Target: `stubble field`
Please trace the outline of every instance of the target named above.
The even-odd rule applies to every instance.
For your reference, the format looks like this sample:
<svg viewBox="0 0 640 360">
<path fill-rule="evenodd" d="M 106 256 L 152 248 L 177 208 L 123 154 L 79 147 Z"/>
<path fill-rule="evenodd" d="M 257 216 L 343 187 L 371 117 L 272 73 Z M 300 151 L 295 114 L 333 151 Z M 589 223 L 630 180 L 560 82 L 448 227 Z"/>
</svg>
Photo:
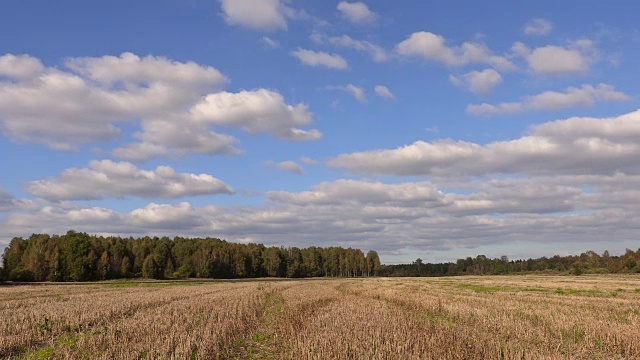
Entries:
<svg viewBox="0 0 640 360">
<path fill-rule="evenodd" d="M 139 359 L 502 359 L 639 359 L 640 352 L 640 278 L 629 276 L 590 276 L 574 277 L 552 276 L 483 276 L 485 277 L 324 279 L 273 281 L 132 283 L 121 282 L 74 285 L 37 285 L 0 287 L 0 358 Z"/>
</svg>

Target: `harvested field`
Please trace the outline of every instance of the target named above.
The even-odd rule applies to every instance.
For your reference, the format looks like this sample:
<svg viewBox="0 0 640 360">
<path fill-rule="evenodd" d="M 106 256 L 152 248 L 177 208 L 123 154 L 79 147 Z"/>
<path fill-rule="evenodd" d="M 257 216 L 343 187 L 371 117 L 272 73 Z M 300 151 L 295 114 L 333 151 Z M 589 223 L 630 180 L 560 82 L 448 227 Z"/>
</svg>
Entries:
<svg viewBox="0 0 640 360">
<path fill-rule="evenodd" d="M 136 283 L 132 282 L 111 282 L 75 285 L 36 285 L 0 287 L 0 358 L 135 359 L 399 359 L 640 359 L 640 278 L 632 276 L 594 276 L 572 277 L 550 276 L 486 276 L 482 277 L 325 279 L 274 281 Z"/>
</svg>

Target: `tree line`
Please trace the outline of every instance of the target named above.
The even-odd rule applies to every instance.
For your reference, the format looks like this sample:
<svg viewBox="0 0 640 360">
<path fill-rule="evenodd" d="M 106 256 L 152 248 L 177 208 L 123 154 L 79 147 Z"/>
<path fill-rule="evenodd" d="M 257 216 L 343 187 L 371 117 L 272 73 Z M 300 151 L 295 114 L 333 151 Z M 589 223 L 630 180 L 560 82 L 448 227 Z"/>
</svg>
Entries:
<svg viewBox="0 0 640 360">
<path fill-rule="evenodd" d="M 640 248 L 635 252 L 629 249 L 621 256 L 612 256 L 605 250 L 601 256 L 594 251 L 588 251 L 578 255 L 545 257 L 523 260 L 509 260 L 507 256 L 491 259 L 479 254 L 476 258 L 469 257 L 448 263 L 424 263 L 420 258 L 410 264 L 386 265 L 379 271 L 379 275 L 384 276 L 445 276 L 468 275 L 489 275 L 512 274 L 535 272 L 542 272 L 579 275 L 587 273 L 593 274 L 616 273 L 640 273 Z"/>
<path fill-rule="evenodd" d="M 579 255 L 545 257 L 523 260 L 510 260 L 505 256 L 493 259 L 480 255 L 446 263 L 426 263 L 419 259 L 410 264 L 381 265 L 377 251 L 369 250 L 366 255 L 358 249 L 335 247 L 322 248 L 314 246 L 302 249 L 295 247 L 267 247 L 261 244 L 244 244 L 232 243 L 216 238 L 153 237 L 129 238 L 96 236 L 70 230 L 64 235 L 33 234 L 28 239 L 14 238 L 4 252 L 0 272 L 0 280 L 19 281 L 87 281 L 129 278 L 212 278 L 299 277 L 412 276 L 496 275 L 534 272 L 562 273 L 579 275 L 585 273 L 640 273 L 640 251 L 627 250 L 621 256 L 611 256 L 607 250 L 601 255 L 593 251 L 588 251 Z"/>
<path fill-rule="evenodd" d="M 130 238 L 96 236 L 70 230 L 64 235 L 33 234 L 28 238 L 14 238 L 4 252 L 0 276 L 0 280 L 19 281 L 87 281 L 142 277 L 155 279 L 195 277 L 199 278 L 312 277 L 330 276 L 334 277 L 373 276 L 382 268 L 376 251 L 368 251 L 366 255 L 358 249 L 335 247 L 322 248 L 318 247 L 301 248 L 267 247 L 261 244 L 238 244 L 215 238 L 152 237 Z"/>
</svg>

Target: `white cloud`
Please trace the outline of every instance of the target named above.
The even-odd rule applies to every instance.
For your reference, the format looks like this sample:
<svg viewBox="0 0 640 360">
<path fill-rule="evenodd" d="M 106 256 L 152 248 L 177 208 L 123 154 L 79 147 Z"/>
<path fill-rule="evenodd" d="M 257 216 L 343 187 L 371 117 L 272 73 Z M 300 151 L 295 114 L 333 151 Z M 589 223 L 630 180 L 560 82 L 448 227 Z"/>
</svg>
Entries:
<svg viewBox="0 0 640 360">
<path fill-rule="evenodd" d="M 381 85 L 376 85 L 374 88 L 375 93 L 379 96 L 388 99 L 394 99 L 395 97 L 391 91 L 385 86 Z"/>
<path fill-rule="evenodd" d="M 318 130 L 305 130 L 295 127 L 283 128 L 284 124 L 308 124 L 311 116 L 305 105 L 286 105 L 279 94 L 272 90 L 258 89 L 248 93 L 220 93 L 220 88 L 229 80 L 215 68 L 190 62 L 179 62 L 156 56 L 139 57 L 131 53 L 124 53 L 118 56 L 67 59 L 64 69 L 42 66 L 38 60 L 27 56 L 3 55 L 0 60 L 0 130 L 14 141 L 42 144 L 53 149 L 68 151 L 77 150 L 82 144 L 109 141 L 123 136 L 120 124 L 140 125 L 140 130 L 133 135 L 139 142 L 124 144 L 112 151 L 113 155 L 129 160 L 141 161 L 156 156 L 177 157 L 193 152 L 203 154 L 238 154 L 236 138 L 216 132 L 211 125 L 240 126 L 253 133 L 263 130 L 284 139 L 295 140 L 312 140 L 322 136 Z M 207 100 L 220 98 L 235 99 L 228 103 L 233 109 L 216 108 L 229 116 L 235 116 L 243 111 L 256 119 L 223 119 L 218 116 L 208 120 L 196 119 L 190 109 L 206 110 Z M 260 97 L 272 99 L 270 103 L 266 100 L 261 103 L 255 99 Z M 263 124 L 259 126 L 246 125 L 251 121 Z M 258 109 L 247 108 L 258 104 Z"/>
<path fill-rule="evenodd" d="M 261 39 L 263 44 L 269 48 L 274 49 L 279 48 L 280 46 L 279 42 L 270 38 L 266 36 L 265 36 Z"/>
<path fill-rule="evenodd" d="M 495 87 L 502 82 L 502 77 L 498 72 L 493 69 L 487 69 L 480 71 L 472 71 L 461 76 L 450 75 L 450 81 L 455 85 L 466 88 L 475 93 L 483 95 L 487 95 L 491 93 Z"/>
<path fill-rule="evenodd" d="M 321 133 L 317 130 L 304 130 L 296 127 L 305 126 L 312 122 L 312 115 L 304 103 L 294 106 L 286 104 L 282 96 L 274 91 L 262 89 L 250 91 L 243 91 L 236 93 L 222 92 L 208 95 L 191 109 L 191 113 L 196 121 L 209 122 L 213 124 L 238 127 L 252 134 L 263 133 L 269 133 L 280 138 L 290 140 L 315 140 L 321 138 Z"/>
<path fill-rule="evenodd" d="M 536 48 L 532 50 L 522 43 L 518 42 L 512 48 L 514 52 L 525 59 L 531 71 L 537 74 L 554 75 L 577 74 L 587 73 L 591 65 L 597 61 L 598 56 L 598 52 L 592 41 L 586 39 L 582 39 L 572 42 L 567 47 L 551 45 Z"/>
<path fill-rule="evenodd" d="M 313 245 L 354 247 L 379 250 L 385 262 L 393 261 L 392 254 L 408 249 L 430 252 L 492 245 L 496 247 L 515 242 L 524 242 L 553 251 L 552 243 L 559 237 L 576 248 L 589 247 L 606 237 L 607 245 L 622 244 L 625 239 L 635 239 L 640 212 L 637 206 L 640 196 L 637 186 L 640 177 L 616 174 L 609 176 L 542 176 L 454 184 L 466 191 L 458 193 L 440 189 L 437 184 L 426 181 L 397 183 L 344 179 L 321 183 L 303 192 L 270 191 L 266 193 L 267 200 L 263 205 L 231 208 L 210 206 L 196 207 L 186 202 L 170 204 L 152 203 L 129 212 L 121 212 L 99 207 L 84 207 L 58 204 L 31 211 L 7 214 L 0 222 L 3 231 L 3 242 L 14 236 L 27 236 L 33 232 L 63 233 L 70 228 L 105 235 L 214 236 L 233 241 L 248 239 L 266 244 L 304 247 Z M 587 184 L 592 190 L 581 190 Z"/>
<path fill-rule="evenodd" d="M 136 209 L 127 214 L 127 222 L 136 225 L 165 229 L 190 229 L 195 226 L 202 225 L 206 221 L 202 215 L 212 208 L 204 208 L 205 211 L 198 211 L 192 205 L 187 202 L 183 202 L 175 204 L 161 204 L 151 203 L 144 207 Z"/>
<path fill-rule="evenodd" d="M 338 69 L 342 70 L 348 68 L 348 64 L 346 60 L 342 57 L 340 55 L 327 53 L 326 52 L 309 50 L 301 48 L 299 48 L 291 53 L 292 55 L 297 58 L 303 63 L 310 66 L 315 67 L 321 66 L 333 69 Z"/>
<path fill-rule="evenodd" d="M 217 89 L 229 80 L 214 67 L 200 65 L 193 62 L 182 63 L 162 57 L 149 56 L 141 57 L 129 52 L 116 56 L 73 58 L 68 59 L 65 64 L 69 69 L 87 79 L 95 81 L 106 86 L 112 86 L 119 83 L 123 83 L 127 89 L 138 90 L 145 85 L 152 86 L 172 86 L 191 93 Z M 166 91 L 168 89 L 158 89 Z"/>
<path fill-rule="evenodd" d="M 223 16 L 226 22 L 231 25 L 238 25 L 257 30 L 266 31 L 287 30 L 287 22 L 285 16 L 287 10 L 286 6 L 282 4 L 280 0 L 221 0 L 221 7 Z"/>
<path fill-rule="evenodd" d="M 4 133 L 15 141 L 39 143 L 59 150 L 74 150 L 80 144 L 110 139 L 120 135 L 120 130 L 115 124 L 138 118 L 170 113 L 175 109 L 187 105 L 198 92 L 214 90 L 226 82 L 226 78 L 215 69 L 193 63 L 177 63 L 161 57 L 140 58 L 130 53 L 125 53 L 118 57 L 86 58 L 70 59 L 66 64 L 70 71 L 64 71 L 53 68 L 45 68 L 37 77 L 12 81 L 0 82 L 0 125 Z M 3 59 L 12 55 L 4 55 Z"/>
<path fill-rule="evenodd" d="M 459 66 L 476 63 L 482 63 L 491 65 L 499 69 L 506 70 L 513 70 L 515 67 L 508 57 L 494 55 L 486 45 L 475 42 L 465 42 L 459 46 L 453 46 L 447 45 L 446 40 L 442 36 L 429 32 L 422 31 L 413 33 L 410 37 L 399 43 L 396 47 L 396 51 L 399 55 L 409 57 L 419 57 L 427 60 L 436 61 L 448 66 Z"/>
<path fill-rule="evenodd" d="M 337 8 L 346 19 L 355 24 L 360 25 L 371 24 L 377 21 L 378 15 L 370 10 L 366 4 L 362 2 L 357 2 L 349 3 L 351 2 L 341 1 L 337 6 Z"/>
<path fill-rule="evenodd" d="M 427 182 L 417 183 L 391 184 L 357 180 L 338 180 L 334 182 L 324 182 L 314 187 L 312 191 L 297 193 L 282 191 L 270 191 L 265 194 L 271 200 L 298 205 L 311 206 L 326 204 L 352 203 L 357 202 L 363 204 L 397 204 L 410 202 L 417 206 L 430 202 L 435 204 L 442 203 L 444 196 L 433 184 Z"/>
<path fill-rule="evenodd" d="M 33 210 L 37 208 L 36 204 L 33 201 L 25 199 L 16 199 L 12 194 L 8 193 L 1 188 L 0 189 L 0 212 L 5 212 L 19 210 Z"/>
<path fill-rule="evenodd" d="M 522 100 L 518 102 L 501 103 L 496 105 L 484 103 L 482 104 L 470 104 L 467 108 L 467 112 L 474 115 L 488 116 L 495 115 L 511 114 L 526 111 L 550 111 L 581 106 L 591 106 L 598 102 L 626 101 L 631 100 L 631 97 L 617 90 L 612 85 L 600 84 L 595 87 L 588 84 L 583 84 L 580 88 L 572 87 L 567 88 L 564 92 L 548 91 L 538 94 L 526 97 Z"/>
<path fill-rule="evenodd" d="M 312 166 L 319 165 L 319 162 L 316 160 L 312 158 L 306 156 L 302 156 L 301 158 L 300 156 L 300 161 L 306 165 Z"/>
<path fill-rule="evenodd" d="M 362 103 L 366 103 L 368 101 L 367 100 L 364 89 L 361 88 L 352 84 L 346 84 L 348 85 L 344 86 L 344 90 L 352 94 L 357 101 Z"/>
<path fill-rule="evenodd" d="M 20 55 L 6 54 L 0 58 L 0 76 L 4 76 L 17 79 L 29 79 L 38 75 L 44 71 L 44 67 L 39 59 L 26 55 Z"/>
<path fill-rule="evenodd" d="M 179 157 L 191 153 L 211 155 L 236 155 L 242 152 L 235 147 L 237 139 L 229 135 L 217 133 L 208 129 L 207 123 L 196 122 L 188 116 L 180 116 L 173 118 L 153 118 L 144 120 L 142 124 L 142 131 L 133 134 L 140 142 L 130 144 L 114 149 L 112 155 L 130 161 L 145 161 L 155 157 Z"/>
<path fill-rule="evenodd" d="M 523 30 L 525 34 L 530 35 L 548 35 L 553 29 L 553 25 L 550 21 L 540 18 L 535 18 L 527 22 Z"/>
<path fill-rule="evenodd" d="M 329 166 L 344 168 L 356 173 L 400 175 L 426 175 L 440 177 L 471 176 L 483 176 L 493 174 L 539 175 L 563 174 L 574 175 L 610 175 L 620 172 L 626 174 L 640 174 L 640 110 L 631 113 L 612 118 L 573 118 L 547 123 L 533 127 L 530 135 L 512 140 L 495 142 L 484 145 L 464 141 L 440 140 L 433 142 L 417 141 L 412 144 L 397 148 L 344 154 L 329 160 Z"/>
<path fill-rule="evenodd" d="M 178 198 L 186 196 L 217 194 L 233 194 L 233 189 L 222 181 L 208 174 L 177 173 L 173 168 L 166 166 L 159 166 L 154 170 L 143 170 L 128 162 L 115 162 L 108 160 L 91 161 L 88 168 L 72 168 L 62 171 L 56 178 L 39 180 L 30 182 L 25 185 L 26 191 L 36 196 L 52 201 L 101 199 L 111 197 L 121 198 L 133 196 L 148 198 Z"/>
<path fill-rule="evenodd" d="M 352 84 L 345 85 L 331 86 L 326 86 L 325 89 L 330 90 L 338 90 L 346 92 L 352 95 L 358 102 L 365 103 L 367 102 L 367 99 L 365 91 L 363 88 L 356 86 Z M 339 103 L 336 100 L 335 104 Z M 334 106 L 334 104 L 331 105 Z"/>
<path fill-rule="evenodd" d="M 303 168 L 295 162 L 293 161 L 283 161 L 278 163 L 277 162 L 276 166 L 279 170 L 292 173 L 299 174 L 303 174 L 304 172 Z"/>
<path fill-rule="evenodd" d="M 368 41 L 354 39 L 347 35 L 337 36 L 328 36 L 315 32 L 309 37 L 315 42 L 319 44 L 327 44 L 340 47 L 353 49 L 359 51 L 367 53 L 377 62 L 386 62 L 390 57 L 387 51 L 381 47 Z"/>
</svg>

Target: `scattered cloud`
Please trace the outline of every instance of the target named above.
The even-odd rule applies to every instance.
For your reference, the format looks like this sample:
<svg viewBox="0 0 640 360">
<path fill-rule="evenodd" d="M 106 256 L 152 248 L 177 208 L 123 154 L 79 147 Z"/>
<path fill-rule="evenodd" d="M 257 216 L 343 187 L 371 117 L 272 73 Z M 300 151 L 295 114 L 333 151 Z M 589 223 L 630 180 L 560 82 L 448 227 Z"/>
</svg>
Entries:
<svg viewBox="0 0 640 360">
<path fill-rule="evenodd" d="M 581 106 L 585 107 L 592 106 L 597 102 L 630 101 L 631 97 L 624 93 L 616 90 L 612 85 L 600 84 L 595 87 L 588 84 L 583 84 L 580 88 L 572 87 L 567 88 L 564 92 L 552 91 L 548 91 L 535 95 L 525 97 L 522 101 L 496 104 L 496 105 L 484 103 L 480 104 L 470 104 L 467 108 L 468 113 L 474 115 L 487 116 L 520 113 L 526 111 L 550 111 Z"/>
<path fill-rule="evenodd" d="M 263 36 L 261 40 L 264 45 L 269 48 L 274 49 L 279 48 L 280 46 L 279 42 L 270 38 L 271 37 Z"/>
<path fill-rule="evenodd" d="M 526 35 L 536 35 L 540 36 L 543 35 L 547 35 L 551 33 L 553 29 L 553 25 L 550 21 L 540 18 L 535 18 L 527 22 L 523 30 Z"/>
<path fill-rule="evenodd" d="M 300 60 L 304 64 L 314 67 L 319 67 L 317 66 L 326 67 L 332 69 L 336 69 L 343 70 L 348 68 L 348 64 L 346 60 L 342 57 L 340 55 L 327 53 L 326 52 L 309 50 L 301 48 L 299 48 L 291 53 L 292 55 Z"/>
<path fill-rule="evenodd" d="M 302 156 L 301 158 L 300 156 L 300 161 L 306 165 L 313 166 L 319 165 L 320 163 L 316 160 L 312 158 L 306 156 Z"/>
<path fill-rule="evenodd" d="M 367 100 L 364 89 L 360 87 L 356 86 L 352 84 L 346 84 L 348 85 L 344 86 L 344 90 L 345 90 L 353 95 L 356 100 L 362 103 L 366 103 L 368 101 Z"/>
<path fill-rule="evenodd" d="M 70 228 L 99 234 L 129 236 L 154 234 L 160 236 L 216 236 L 233 241 L 249 238 L 256 239 L 266 244 L 303 247 L 317 245 L 320 240 L 324 246 L 351 246 L 365 249 L 373 248 L 386 255 L 405 249 L 436 251 L 513 243 L 523 241 L 539 245 L 553 242 L 559 237 L 570 243 L 596 242 L 615 233 L 615 239 L 635 239 L 640 213 L 637 208 L 640 194 L 636 186 L 640 176 L 615 174 L 610 176 L 598 175 L 574 176 L 541 176 L 459 184 L 466 190 L 460 193 L 442 190 L 437 184 L 427 181 L 395 183 L 343 179 L 318 184 L 303 192 L 270 191 L 265 194 L 267 200 L 264 205 L 227 208 L 215 206 L 196 207 L 187 202 L 168 204 L 152 203 L 128 212 L 120 212 L 112 209 L 64 204 L 56 204 L 25 212 L 7 214 L 0 222 L 6 237 L 23 236 L 36 232 L 63 233 Z M 612 196 L 617 200 L 614 206 L 607 198 Z M 393 261 L 393 257 L 383 256 L 385 262 Z M 591 191 L 582 190 L 587 184 Z"/>
<path fill-rule="evenodd" d="M 353 49 L 359 51 L 367 53 L 377 62 L 386 62 L 390 57 L 387 51 L 381 47 L 368 41 L 354 39 L 347 35 L 337 36 L 329 36 L 314 32 L 310 37 L 316 44 L 327 44 L 340 47 Z"/>
<path fill-rule="evenodd" d="M 533 127 L 528 135 L 512 140 L 494 142 L 484 145 L 465 141 L 441 140 L 431 142 L 417 141 L 412 144 L 397 148 L 343 154 L 328 161 L 330 166 L 346 169 L 355 173 L 395 175 L 424 175 L 449 178 L 459 176 L 483 176 L 493 174 L 528 175 L 604 175 L 608 176 L 618 173 L 633 175 L 640 174 L 640 110 L 612 118 L 576 117 L 542 124 Z"/>
<path fill-rule="evenodd" d="M 44 71 L 44 67 L 40 60 L 28 55 L 20 55 L 6 54 L 0 58 L 0 76 L 4 76 L 20 80 L 23 79 L 29 79 L 33 78 Z"/>
<path fill-rule="evenodd" d="M 193 121 L 192 116 L 184 115 L 181 116 L 143 119 L 142 124 L 142 130 L 133 134 L 140 142 L 125 145 L 112 150 L 112 155 L 130 161 L 145 161 L 157 157 L 180 157 L 190 153 L 210 155 L 237 155 L 243 152 L 236 147 L 237 139 L 229 135 L 217 133 L 210 130 L 207 123 Z"/>
<path fill-rule="evenodd" d="M 377 95 L 386 99 L 395 99 L 395 97 L 391 91 L 385 86 L 381 85 L 375 85 L 374 90 Z"/>
<path fill-rule="evenodd" d="M 352 95 L 358 102 L 363 103 L 367 102 L 365 91 L 363 88 L 356 86 L 352 84 L 346 84 L 348 85 L 330 86 L 325 87 L 325 89 L 332 90 L 338 90 L 346 92 Z"/>
<path fill-rule="evenodd" d="M 279 138 L 296 141 L 315 140 L 321 138 L 321 133 L 317 129 L 305 130 L 298 128 L 298 126 L 306 126 L 312 122 L 312 115 L 304 103 L 294 106 L 286 104 L 282 95 L 275 91 L 263 89 L 258 89 L 251 91 L 241 91 L 237 93 L 221 92 L 207 95 L 204 99 L 193 107 L 190 112 L 196 122 L 206 122 L 219 125 L 238 127 L 251 134 L 264 133 L 269 133 Z"/>
<path fill-rule="evenodd" d="M 587 72 L 592 64 L 596 62 L 598 58 L 598 52 L 591 40 L 585 39 L 575 41 L 571 42 L 568 46 L 561 46 L 551 45 L 530 49 L 521 42 L 515 43 L 512 49 L 514 53 L 525 59 L 531 71 L 536 74 L 552 75 L 583 74 Z"/>
<path fill-rule="evenodd" d="M 8 193 L 1 188 L 0 189 L 0 212 L 6 212 L 18 210 L 33 210 L 37 209 L 37 205 L 33 201 L 25 199 L 16 199 L 12 194 Z"/>
<path fill-rule="evenodd" d="M 378 15 L 369 9 L 369 8 L 365 3 L 361 2 L 355 2 L 351 3 L 346 1 L 341 1 L 337 6 L 337 8 L 346 19 L 353 23 L 357 25 L 363 25 L 372 24 L 376 22 L 378 18 Z"/>
<path fill-rule="evenodd" d="M 25 185 L 25 190 L 35 196 L 51 201 L 104 199 L 112 197 L 119 198 L 131 197 L 156 198 L 177 198 L 188 196 L 218 194 L 231 194 L 235 191 L 222 181 L 208 174 L 177 173 L 174 169 L 168 166 L 159 166 L 154 170 L 143 170 L 128 162 L 116 162 L 109 160 L 93 160 L 87 168 L 72 168 L 62 171 L 57 177 L 50 179 L 44 179 L 30 182 Z"/>
<path fill-rule="evenodd" d="M 398 44 L 395 50 L 399 55 L 407 57 L 418 57 L 427 60 L 439 62 L 447 66 L 461 66 L 469 64 L 488 64 L 502 70 L 514 70 L 515 66 L 508 57 L 495 55 L 492 52 L 486 45 L 478 42 L 465 42 L 459 46 L 449 46 L 443 36 L 428 32 L 422 31 L 413 33 L 409 37 Z"/>
<path fill-rule="evenodd" d="M 293 161 L 284 161 L 277 163 L 276 166 L 279 170 L 296 174 L 303 174 L 304 172 L 303 168 L 300 165 Z"/>
<path fill-rule="evenodd" d="M 237 25 L 260 31 L 268 31 L 287 30 L 286 12 L 290 10 L 279 0 L 262 0 L 258 1 L 250 0 L 221 0 L 221 8 L 223 17 L 228 25 Z"/>
<path fill-rule="evenodd" d="M 67 151 L 77 150 L 83 144 L 107 141 L 122 137 L 121 125 L 140 125 L 140 130 L 133 135 L 139 142 L 127 143 L 112 151 L 113 155 L 132 161 L 141 161 L 157 156 L 181 156 L 192 152 L 203 154 L 238 154 L 237 141 L 233 136 L 218 133 L 212 126 L 236 126 L 252 133 L 265 132 L 286 140 L 315 140 L 322 135 L 316 129 L 306 130 L 296 127 L 310 124 L 311 115 L 305 104 L 287 105 L 280 94 L 272 90 L 260 89 L 235 93 L 221 92 L 220 88 L 229 80 L 215 68 L 190 62 L 185 63 L 154 56 L 139 57 L 131 53 L 124 53 L 119 56 L 110 56 L 67 59 L 62 69 L 43 66 L 39 60 L 28 56 L 5 55 L 0 57 L 0 72 L 6 79 L 0 78 L 0 130 L 8 137 L 17 142 L 41 144 L 53 149 Z M 220 114 L 224 114 L 230 118 L 222 118 Z M 211 114 L 213 108 L 217 113 Z"/>
<path fill-rule="evenodd" d="M 0 80 L 0 126 L 3 132 L 14 141 L 36 143 L 60 150 L 75 150 L 79 144 L 113 139 L 121 134 L 116 123 L 129 122 L 133 118 L 150 117 L 169 112 L 185 105 L 201 91 L 214 91 L 228 80 L 216 69 L 191 63 L 177 63 L 161 57 L 150 56 L 142 58 L 130 53 L 124 53 L 119 57 L 83 58 L 69 59 L 66 64 L 68 71 L 34 66 L 36 59 L 29 57 L 22 57 L 16 61 L 22 63 L 19 67 L 37 69 L 28 77 L 11 78 L 7 81 Z M 14 58 L 14 55 L 4 55 L 0 59 Z"/>
<path fill-rule="evenodd" d="M 502 82 L 502 75 L 493 69 L 486 69 L 481 71 L 472 71 L 463 75 L 459 76 L 450 75 L 449 79 L 453 84 L 467 89 L 477 94 L 486 95 L 490 94 L 496 86 Z"/>
</svg>

